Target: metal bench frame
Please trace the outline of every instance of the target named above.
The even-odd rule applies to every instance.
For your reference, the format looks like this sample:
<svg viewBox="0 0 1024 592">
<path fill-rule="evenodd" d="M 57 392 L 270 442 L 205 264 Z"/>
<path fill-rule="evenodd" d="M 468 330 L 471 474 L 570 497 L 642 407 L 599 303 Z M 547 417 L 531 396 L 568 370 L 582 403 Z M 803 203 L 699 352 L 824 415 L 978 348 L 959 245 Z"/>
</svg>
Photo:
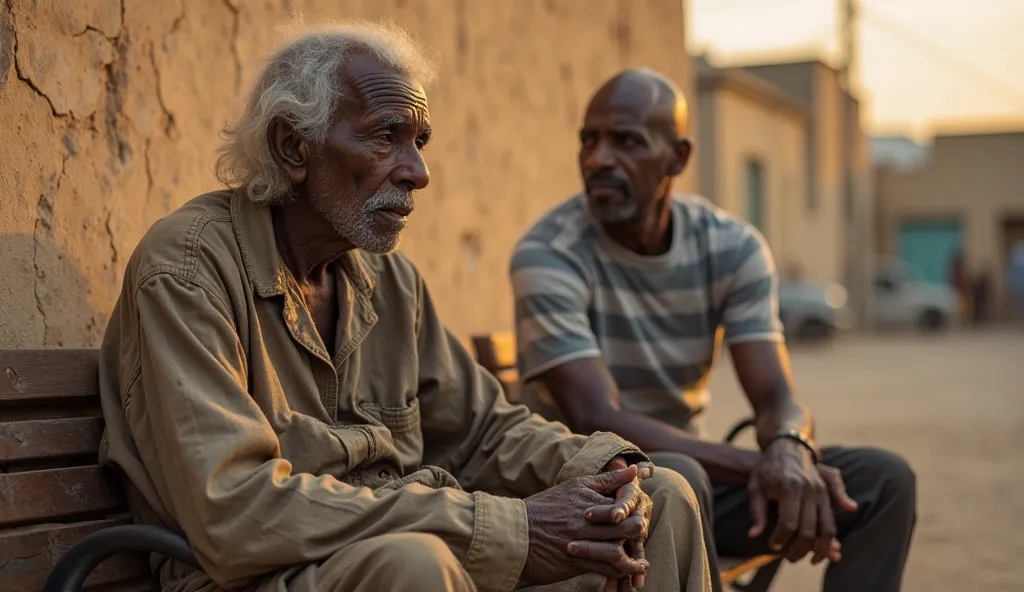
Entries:
<svg viewBox="0 0 1024 592">
<path fill-rule="evenodd" d="M 43 592 L 79 592 L 88 576 L 102 561 L 116 554 L 132 552 L 157 553 L 180 561 L 197 569 L 201 569 L 186 539 L 176 532 L 160 527 L 141 525 L 122 525 L 108 528 L 92 533 L 81 540 L 62 556 L 51 572 L 44 585 Z"/>
</svg>

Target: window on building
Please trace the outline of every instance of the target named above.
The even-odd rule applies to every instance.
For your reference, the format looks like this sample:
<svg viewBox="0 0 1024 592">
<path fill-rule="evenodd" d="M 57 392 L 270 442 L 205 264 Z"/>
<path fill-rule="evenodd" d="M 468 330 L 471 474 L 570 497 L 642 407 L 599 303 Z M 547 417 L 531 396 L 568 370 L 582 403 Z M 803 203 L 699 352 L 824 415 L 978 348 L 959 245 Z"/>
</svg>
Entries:
<svg viewBox="0 0 1024 592">
<path fill-rule="evenodd" d="M 745 216 L 747 220 L 764 234 L 766 234 L 766 219 L 764 187 L 764 169 L 762 164 L 759 160 L 751 158 L 746 161 L 746 201 Z"/>
</svg>

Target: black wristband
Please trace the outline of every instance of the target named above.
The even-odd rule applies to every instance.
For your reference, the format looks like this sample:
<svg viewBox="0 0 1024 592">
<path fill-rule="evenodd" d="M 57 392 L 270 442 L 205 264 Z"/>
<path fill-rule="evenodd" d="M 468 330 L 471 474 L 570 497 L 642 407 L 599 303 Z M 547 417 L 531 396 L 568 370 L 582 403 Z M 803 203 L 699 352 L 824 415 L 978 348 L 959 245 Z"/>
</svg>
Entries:
<svg viewBox="0 0 1024 592">
<path fill-rule="evenodd" d="M 806 436 L 797 430 L 787 429 L 784 428 L 775 433 L 769 440 L 768 445 L 777 440 L 782 439 L 789 439 L 797 442 L 810 452 L 814 464 L 819 464 L 821 461 L 820 454 L 815 444 Z"/>
</svg>

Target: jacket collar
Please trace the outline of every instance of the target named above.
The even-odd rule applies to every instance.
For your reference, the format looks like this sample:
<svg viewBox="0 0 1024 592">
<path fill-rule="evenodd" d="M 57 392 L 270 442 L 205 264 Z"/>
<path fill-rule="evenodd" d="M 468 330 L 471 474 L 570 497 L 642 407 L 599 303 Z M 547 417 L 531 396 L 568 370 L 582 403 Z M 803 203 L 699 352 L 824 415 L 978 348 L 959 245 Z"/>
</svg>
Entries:
<svg viewBox="0 0 1024 592">
<path fill-rule="evenodd" d="M 254 291 L 262 298 L 278 296 L 286 293 L 288 280 L 291 276 L 277 248 L 270 207 L 252 202 L 241 189 L 231 196 L 231 214 L 233 227 L 240 249 L 244 265 Z M 376 275 L 365 260 L 366 255 L 358 250 L 352 250 L 342 256 L 339 262 L 358 291 L 368 298 L 372 295 L 376 282 Z"/>
</svg>

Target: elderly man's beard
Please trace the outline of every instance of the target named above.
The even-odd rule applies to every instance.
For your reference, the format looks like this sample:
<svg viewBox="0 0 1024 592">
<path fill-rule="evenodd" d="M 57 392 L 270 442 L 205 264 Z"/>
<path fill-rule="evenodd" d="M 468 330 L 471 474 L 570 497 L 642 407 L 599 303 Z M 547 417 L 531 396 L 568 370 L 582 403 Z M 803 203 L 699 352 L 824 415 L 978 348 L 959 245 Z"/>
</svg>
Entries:
<svg viewBox="0 0 1024 592">
<path fill-rule="evenodd" d="M 388 183 L 375 191 L 369 198 L 364 200 L 352 189 L 332 192 L 330 196 L 323 196 L 312 203 L 314 210 L 320 215 L 343 237 L 355 247 L 376 254 L 386 254 L 394 252 L 399 246 L 402 234 L 407 224 L 407 218 L 396 219 L 380 212 L 392 208 L 414 208 L 415 204 L 413 193 Z"/>
</svg>

